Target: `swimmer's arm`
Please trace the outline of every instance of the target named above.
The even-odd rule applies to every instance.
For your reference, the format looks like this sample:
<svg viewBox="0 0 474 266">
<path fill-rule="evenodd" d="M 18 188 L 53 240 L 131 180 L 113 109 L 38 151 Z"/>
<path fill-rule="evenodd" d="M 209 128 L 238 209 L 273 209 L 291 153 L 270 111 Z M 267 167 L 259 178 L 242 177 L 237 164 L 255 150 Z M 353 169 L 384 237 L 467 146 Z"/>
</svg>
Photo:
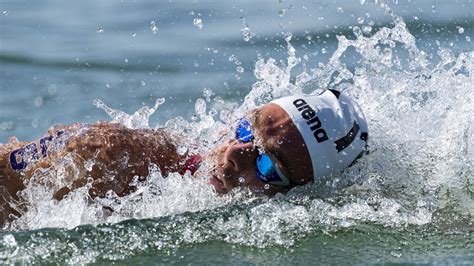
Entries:
<svg viewBox="0 0 474 266">
<path fill-rule="evenodd" d="M 25 183 L 32 178 L 36 180 L 45 180 L 44 175 L 60 179 L 65 186 L 56 188 L 55 198 L 60 199 L 71 190 L 83 186 L 92 180 L 92 186 L 89 192 L 91 197 L 104 196 L 107 191 L 112 190 L 120 196 L 130 193 L 134 188 L 129 185 L 134 179 L 143 180 L 150 174 L 150 170 L 154 167 L 164 175 L 177 171 L 179 167 L 178 163 L 183 159 L 177 152 L 174 137 L 164 130 L 136 129 L 129 129 L 119 124 L 102 122 L 91 125 L 82 125 L 78 124 L 51 129 L 45 137 L 34 142 L 38 150 L 36 160 L 31 161 L 25 169 L 15 170 L 15 165 L 7 158 L 16 150 L 31 144 L 26 142 L 12 144 L 2 147 L 2 162 L 1 166 L 3 174 L 19 179 Z M 53 140 L 50 145 L 57 145 L 53 148 L 49 147 L 46 153 L 43 153 L 39 143 L 42 139 L 51 137 L 56 138 L 59 132 L 61 136 L 58 141 Z"/>
<path fill-rule="evenodd" d="M 16 138 L 12 137 L 8 142 L 4 144 L 0 143 L 0 228 L 2 228 L 6 222 L 16 217 L 21 216 L 19 212 L 18 207 L 14 202 L 18 202 L 19 199 L 17 193 L 25 188 L 22 176 L 18 173 L 11 170 L 9 166 L 9 155 L 11 151 L 21 148 L 23 146 L 28 144 L 28 142 L 19 142 Z"/>
<path fill-rule="evenodd" d="M 44 167 L 48 167 L 49 160 L 44 160 L 46 152 L 46 148 L 53 136 L 58 137 L 63 133 L 79 125 L 77 124 L 68 126 L 59 126 L 49 129 L 47 134 L 42 138 L 30 142 L 24 141 L 20 141 L 15 137 L 10 137 L 9 141 L 4 144 L 0 143 L 0 177 L 4 179 L 7 178 L 13 178 L 21 180 L 21 181 L 26 183 L 36 169 Z M 21 155 L 26 153 L 29 155 L 24 157 L 31 157 L 28 163 L 24 164 L 22 162 Z"/>
<path fill-rule="evenodd" d="M 134 180 L 143 181 L 150 175 L 152 171 L 163 176 L 167 176 L 170 172 L 176 172 L 180 169 L 180 164 L 185 158 L 177 153 L 177 138 L 164 129 L 153 130 L 149 129 L 129 129 L 120 124 L 106 123 L 98 123 L 91 126 L 81 137 L 77 137 L 70 140 L 67 150 L 72 153 L 77 154 L 79 165 L 89 165 L 89 168 L 82 168 L 85 174 L 80 175 L 89 177 L 94 180 L 93 185 L 89 192 L 92 197 L 101 196 L 105 196 L 106 192 L 112 190 L 118 195 L 122 196 L 134 191 L 135 188 L 130 185 Z M 84 177 L 81 182 L 85 182 Z"/>
</svg>

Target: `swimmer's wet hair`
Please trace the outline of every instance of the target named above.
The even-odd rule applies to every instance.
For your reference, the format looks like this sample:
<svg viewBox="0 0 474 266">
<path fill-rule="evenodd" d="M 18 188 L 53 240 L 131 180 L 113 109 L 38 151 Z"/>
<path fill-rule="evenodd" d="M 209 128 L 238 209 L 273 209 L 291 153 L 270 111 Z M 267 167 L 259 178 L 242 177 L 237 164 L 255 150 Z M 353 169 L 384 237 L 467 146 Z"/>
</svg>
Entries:
<svg viewBox="0 0 474 266">
<path fill-rule="evenodd" d="M 263 149 L 263 144 L 262 146 L 261 139 L 262 139 L 260 135 L 262 123 L 264 121 L 261 121 L 262 117 L 262 108 L 257 108 L 249 111 L 248 111 L 246 116 L 251 125 L 252 130 L 253 128 L 254 142 L 254 146 L 258 147 L 259 149 Z M 269 152 L 266 149 L 265 152 Z"/>
<path fill-rule="evenodd" d="M 255 108 L 257 109 L 253 109 L 247 112 L 247 117 L 248 119 L 251 123 L 253 127 L 259 127 L 260 123 L 259 124 L 260 115 L 262 111 L 262 109 L 260 108 Z"/>
</svg>

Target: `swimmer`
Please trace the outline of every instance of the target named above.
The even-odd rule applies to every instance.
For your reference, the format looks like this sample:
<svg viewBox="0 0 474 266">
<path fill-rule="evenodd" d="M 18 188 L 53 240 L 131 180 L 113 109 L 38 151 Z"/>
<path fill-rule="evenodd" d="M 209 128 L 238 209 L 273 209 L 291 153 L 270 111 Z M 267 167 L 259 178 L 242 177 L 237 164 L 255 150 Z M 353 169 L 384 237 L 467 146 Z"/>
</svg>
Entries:
<svg viewBox="0 0 474 266">
<path fill-rule="evenodd" d="M 0 144 L 0 225 L 21 215 L 22 209 L 20 193 L 30 181 L 50 187 L 54 190 L 53 198 L 60 200 L 72 190 L 89 185 L 89 198 L 104 197 L 110 189 L 119 196 L 124 196 L 134 191 L 133 181 L 145 181 L 152 166 L 156 165 L 164 176 L 174 172 L 195 174 L 204 160 L 215 166 L 209 170 L 210 182 L 217 193 L 227 193 L 237 187 L 247 187 L 252 191 L 269 195 L 286 192 L 293 187 L 324 178 L 336 176 L 367 152 L 368 128 L 365 118 L 359 106 L 346 95 L 335 90 L 327 90 L 316 96 L 292 96 L 280 98 L 252 111 L 236 122 L 235 137 L 209 154 L 203 155 L 186 153 L 182 156 L 177 150 L 179 139 L 163 129 L 130 129 L 118 123 L 100 122 L 91 125 L 77 124 L 52 128 L 46 136 L 34 142 L 18 142 L 14 137 L 7 144 Z M 45 176 L 55 176 L 61 179 L 52 182 Z"/>
</svg>

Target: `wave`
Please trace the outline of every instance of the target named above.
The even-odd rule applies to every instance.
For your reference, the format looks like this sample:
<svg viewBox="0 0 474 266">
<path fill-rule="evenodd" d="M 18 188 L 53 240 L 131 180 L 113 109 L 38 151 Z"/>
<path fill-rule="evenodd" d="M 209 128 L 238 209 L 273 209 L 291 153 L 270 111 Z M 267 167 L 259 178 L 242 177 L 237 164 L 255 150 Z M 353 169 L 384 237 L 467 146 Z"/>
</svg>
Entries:
<svg viewBox="0 0 474 266">
<path fill-rule="evenodd" d="M 123 64 L 107 63 L 88 60 L 85 62 L 75 62 L 64 60 L 43 59 L 39 58 L 20 55 L 0 53 L 0 63 L 22 65 L 38 67 L 56 68 L 70 70 L 82 70 L 103 71 L 124 72 L 122 71 L 133 72 L 148 72 L 171 73 L 176 73 L 182 70 L 178 68 L 170 65 L 165 65 L 158 63 L 155 66 L 143 64 Z"/>
</svg>

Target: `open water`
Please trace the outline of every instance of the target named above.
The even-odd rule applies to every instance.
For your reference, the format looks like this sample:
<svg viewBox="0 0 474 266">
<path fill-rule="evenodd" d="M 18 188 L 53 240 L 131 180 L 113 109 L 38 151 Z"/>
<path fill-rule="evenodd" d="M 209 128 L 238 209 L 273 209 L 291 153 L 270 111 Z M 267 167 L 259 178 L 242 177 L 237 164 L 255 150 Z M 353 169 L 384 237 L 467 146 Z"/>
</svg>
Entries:
<svg viewBox="0 0 474 266">
<path fill-rule="evenodd" d="M 31 206 L 23 216 L 0 232 L 0 259 L 1 263 L 100 264 L 113 262 L 117 264 L 356 264 L 391 263 L 426 264 L 472 264 L 474 260 L 473 232 L 474 190 L 474 3 L 470 1 L 404 1 L 400 0 L 314 1 L 267 0 L 263 1 L 120 1 L 0 0 L 0 142 L 7 142 L 10 135 L 29 141 L 40 137 L 53 125 L 77 122 L 90 123 L 100 120 L 114 120 L 132 127 L 163 127 L 206 143 L 199 151 L 204 152 L 217 144 L 219 137 L 215 132 L 225 128 L 242 112 L 281 96 L 297 93 L 316 93 L 328 87 L 344 91 L 356 99 L 365 111 L 371 131 L 371 153 L 338 179 L 297 188 L 271 199 L 255 197 L 243 190 L 218 197 L 206 183 L 206 178 L 174 175 L 163 180 L 159 172 L 153 172 L 135 194 L 122 198 L 112 195 L 91 204 L 86 201 L 86 189 L 76 191 L 60 202 L 51 199 L 51 191 L 30 184 L 22 194 Z M 115 209 L 112 215 L 101 214 L 103 204 Z M 45 172 L 45 177 L 55 181 L 57 172 Z"/>
</svg>

